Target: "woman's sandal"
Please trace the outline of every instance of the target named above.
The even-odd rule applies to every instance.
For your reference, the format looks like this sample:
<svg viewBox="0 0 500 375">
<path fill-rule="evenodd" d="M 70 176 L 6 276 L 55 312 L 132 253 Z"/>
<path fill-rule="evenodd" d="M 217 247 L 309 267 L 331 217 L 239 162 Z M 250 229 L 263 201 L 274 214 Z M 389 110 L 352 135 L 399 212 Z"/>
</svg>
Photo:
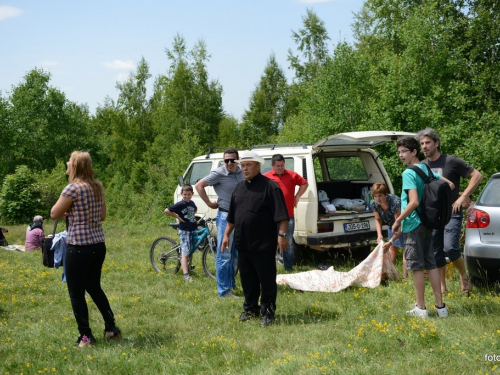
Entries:
<svg viewBox="0 0 500 375">
<path fill-rule="evenodd" d="M 90 335 L 81 335 L 77 340 L 76 345 L 81 348 L 89 346 L 94 346 L 96 342 L 96 341 L 92 334 L 88 334 Z"/>
<path fill-rule="evenodd" d="M 112 328 L 111 331 L 104 331 L 104 339 L 107 340 L 118 340 L 122 338 L 121 332 L 119 328 L 115 326 L 115 327 Z"/>
</svg>

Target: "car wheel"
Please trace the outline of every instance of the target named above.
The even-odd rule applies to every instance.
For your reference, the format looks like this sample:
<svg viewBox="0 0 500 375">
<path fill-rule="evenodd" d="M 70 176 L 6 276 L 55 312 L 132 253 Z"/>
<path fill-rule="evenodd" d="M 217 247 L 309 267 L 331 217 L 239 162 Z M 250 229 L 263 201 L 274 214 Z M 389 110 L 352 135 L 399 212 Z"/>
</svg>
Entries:
<svg viewBox="0 0 500 375">
<path fill-rule="evenodd" d="M 469 275 L 470 280 L 474 286 L 479 287 L 480 287 L 484 286 L 485 282 L 482 278 L 471 275 Z"/>
</svg>

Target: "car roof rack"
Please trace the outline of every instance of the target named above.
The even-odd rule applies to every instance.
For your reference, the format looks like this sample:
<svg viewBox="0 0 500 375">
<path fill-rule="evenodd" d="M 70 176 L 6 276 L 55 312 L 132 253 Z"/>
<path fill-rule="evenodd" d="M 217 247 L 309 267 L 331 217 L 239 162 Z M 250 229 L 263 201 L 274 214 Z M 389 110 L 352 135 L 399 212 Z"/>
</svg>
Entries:
<svg viewBox="0 0 500 375">
<path fill-rule="evenodd" d="M 224 151 L 225 149 L 226 148 L 213 147 L 209 147 L 207 153 L 208 154 L 204 157 L 207 159 L 209 159 L 211 154 L 215 151 Z"/>
<path fill-rule="evenodd" d="M 307 145 L 305 143 L 301 142 L 296 142 L 294 143 L 282 143 L 268 144 L 256 145 L 252 146 L 249 150 L 263 148 L 269 148 L 273 151 L 275 148 L 284 147 L 302 147 L 303 149 L 307 149 Z"/>
</svg>

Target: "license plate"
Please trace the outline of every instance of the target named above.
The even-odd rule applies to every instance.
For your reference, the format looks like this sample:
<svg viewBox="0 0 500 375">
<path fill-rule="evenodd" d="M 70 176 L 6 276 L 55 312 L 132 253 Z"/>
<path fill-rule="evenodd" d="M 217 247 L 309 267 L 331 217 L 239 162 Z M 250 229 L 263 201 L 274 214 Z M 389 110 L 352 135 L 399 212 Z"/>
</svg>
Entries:
<svg viewBox="0 0 500 375">
<path fill-rule="evenodd" d="M 347 232 L 351 232 L 355 231 L 366 230 L 370 229 L 370 225 L 368 221 L 360 221 L 362 222 L 346 223 L 344 225 L 344 231 Z"/>
</svg>

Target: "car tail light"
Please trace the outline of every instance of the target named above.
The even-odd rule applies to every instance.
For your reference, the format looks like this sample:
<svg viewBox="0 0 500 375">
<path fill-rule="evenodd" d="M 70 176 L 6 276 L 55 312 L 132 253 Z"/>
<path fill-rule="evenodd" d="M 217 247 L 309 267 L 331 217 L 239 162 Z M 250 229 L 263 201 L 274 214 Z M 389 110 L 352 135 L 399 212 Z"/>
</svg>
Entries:
<svg viewBox="0 0 500 375">
<path fill-rule="evenodd" d="M 469 228 L 487 228 L 490 223 L 490 219 L 489 214 L 483 211 L 476 209 L 474 209 L 469 215 L 467 219 L 467 223 L 466 227 Z"/>
<path fill-rule="evenodd" d="M 334 227 L 333 222 L 329 222 L 325 223 L 318 223 L 318 233 L 332 232 Z"/>
</svg>

